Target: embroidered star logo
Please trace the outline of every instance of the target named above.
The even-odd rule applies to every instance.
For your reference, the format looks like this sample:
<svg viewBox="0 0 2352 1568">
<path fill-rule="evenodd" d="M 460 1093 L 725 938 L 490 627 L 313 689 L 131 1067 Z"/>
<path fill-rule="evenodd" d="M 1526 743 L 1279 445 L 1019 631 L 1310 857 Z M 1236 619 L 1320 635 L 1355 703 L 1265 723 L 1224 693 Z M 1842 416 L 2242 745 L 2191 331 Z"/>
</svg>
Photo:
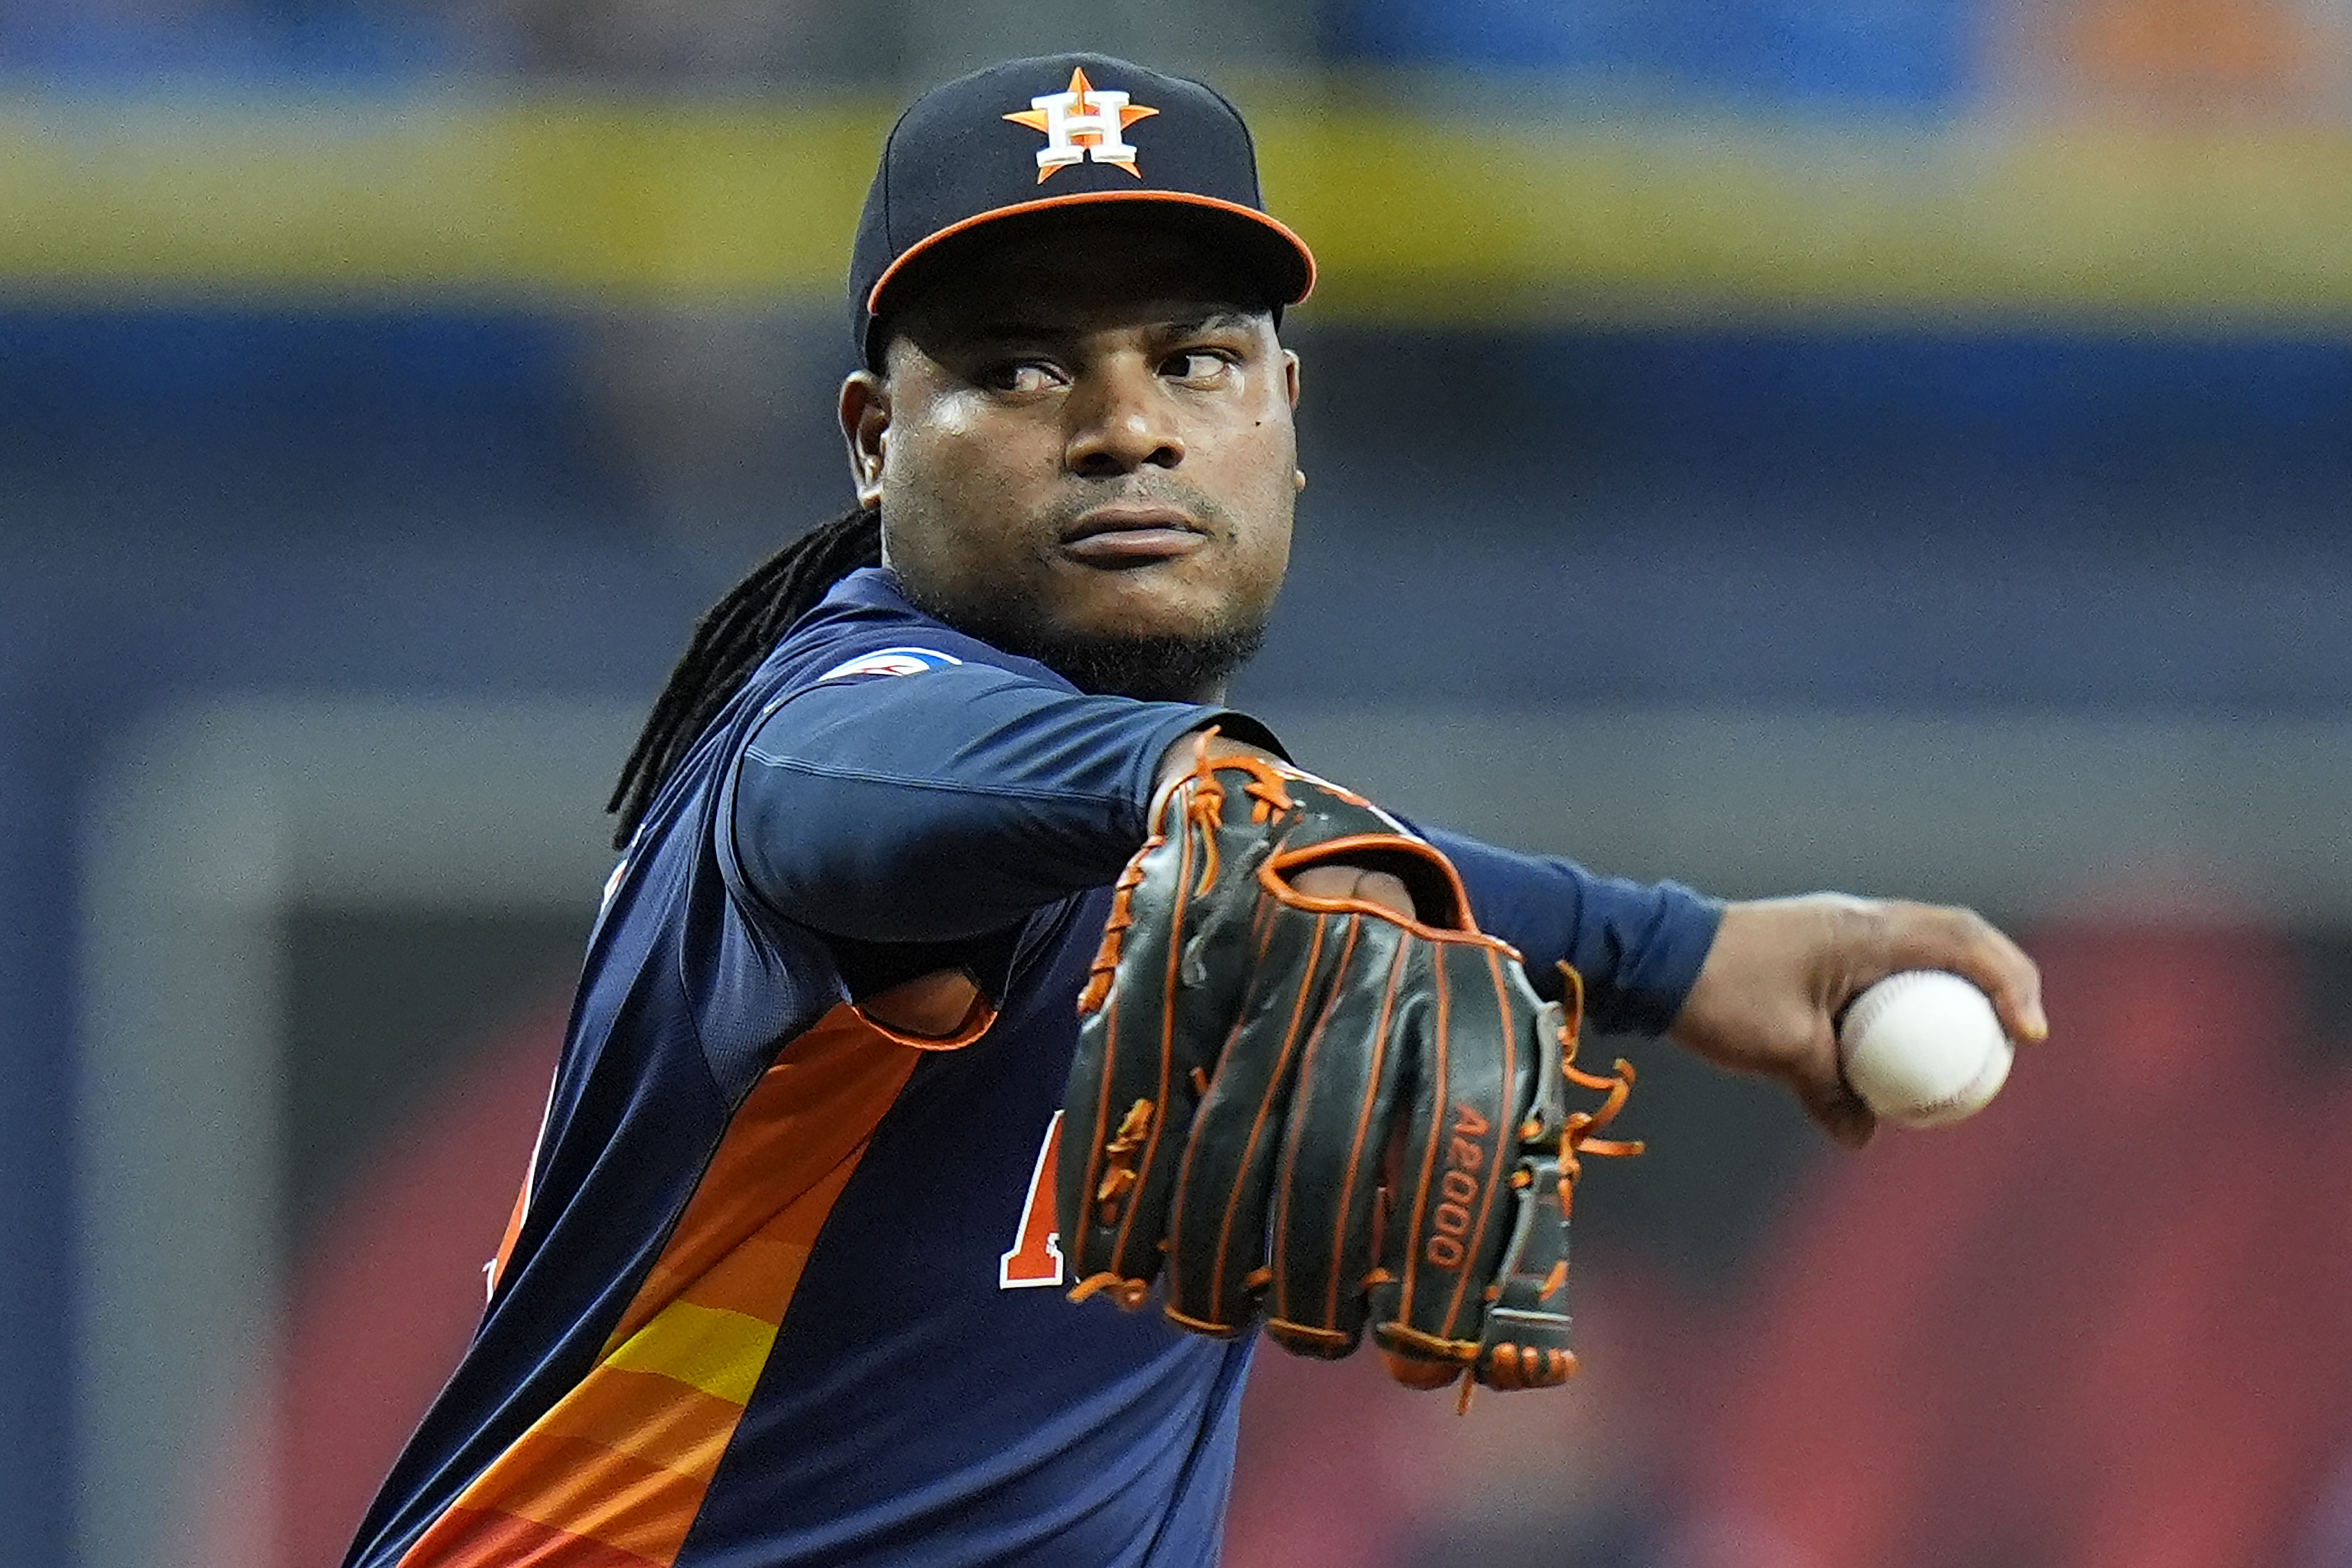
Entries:
<svg viewBox="0 0 2352 1568">
<path fill-rule="evenodd" d="M 1003 119 L 1037 131 L 1047 136 L 1047 145 L 1036 153 L 1040 184 L 1060 169 L 1089 159 L 1119 166 L 1139 180 L 1142 176 L 1136 164 L 1136 149 L 1123 139 L 1126 128 L 1160 112 L 1158 109 L 1130 103 L 1127 92 L 1095 89 L 1082 68 L 1074 68 L 1067 90 L 1032 99 L 1030 110 L 1004 114 Z"/>
</svg>

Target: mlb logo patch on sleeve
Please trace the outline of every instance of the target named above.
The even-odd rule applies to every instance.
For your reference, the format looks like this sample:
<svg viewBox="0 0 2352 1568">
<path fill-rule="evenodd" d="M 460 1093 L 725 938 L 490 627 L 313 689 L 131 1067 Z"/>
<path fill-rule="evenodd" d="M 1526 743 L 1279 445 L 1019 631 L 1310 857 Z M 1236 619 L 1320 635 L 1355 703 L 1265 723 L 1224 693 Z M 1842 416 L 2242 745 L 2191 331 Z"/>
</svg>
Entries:
<svg viewBox="0 0 2352 1568">
<path fill-rule="evenodd" d="M 852 658 L 824 672 L 817 679 L 824 681 L 865 676 L 903 676 L 961 664 L 961 660 L 940 651 L 912 647 L 904 647 L 878 650 Z"/>
</svg>

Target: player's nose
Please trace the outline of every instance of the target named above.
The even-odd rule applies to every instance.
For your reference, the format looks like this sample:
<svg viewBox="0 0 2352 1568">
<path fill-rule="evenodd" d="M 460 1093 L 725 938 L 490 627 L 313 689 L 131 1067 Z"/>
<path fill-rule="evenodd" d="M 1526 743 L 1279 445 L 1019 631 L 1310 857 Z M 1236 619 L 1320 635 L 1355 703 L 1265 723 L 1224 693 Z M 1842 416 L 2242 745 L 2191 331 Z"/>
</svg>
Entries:
<svg viewBox="0 0 2352 1568">
<path fill-rule="evenodd" d="M 1147 466 L 1173 468 L 1183 461 L 1185 444 L 1177 426 L 1177 410 L 1166 384 L 1151 365 L 1122 357 L 1121 361 L 1091 367 L 1082 375 L 1065 405 L 1069 424 L 1065 462 L 1072 472 L 1089 477 L 1129 473 Z"/>
</svg>

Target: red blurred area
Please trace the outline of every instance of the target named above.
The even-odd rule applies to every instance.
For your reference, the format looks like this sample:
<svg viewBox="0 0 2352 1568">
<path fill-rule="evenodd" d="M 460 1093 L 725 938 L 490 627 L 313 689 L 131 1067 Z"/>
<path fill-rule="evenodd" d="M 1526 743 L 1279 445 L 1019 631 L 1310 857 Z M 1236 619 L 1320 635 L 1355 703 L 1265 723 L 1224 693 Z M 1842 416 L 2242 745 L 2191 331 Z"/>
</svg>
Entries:
<svg viewBox="0 0 2352 1568">
<path fill-rule="evenodd" d="M 2341 119 L 2343 96 L 2352 79 L 2352 33 L 2339 6 L 2305 0 L 2043 0 L 1994 14 L 1996 74 L 2009 88 L 2021 88 L 2054 115 L 2187 127 L 2270 122 L 2335 124 Z"/>
<path fill-rule="evenodd" d="M 1683 1487 L 1678 1561 L 1700 1568 L 1885 1568 L 1902 1564 L 1998 1563 L 2045 1568 L 2237 1568 L 2298 1562 L 2326 1475 L 2352 1439 L 2352 1105 L 2342 1076 L 2305 1065 L 2294 950 L 2278 934 L 2250 925 L 2106 922 L 2054 926 L 2035 938 L 2056 1035 L 2021 1063 L 2011 1091 L 1975 1122 L 1946 1133 L 1885 1135 L 1864 1158 L 1822 1162 L 1795 1193 L 1771 1264 L 1731 1318 L 1747 1328 Z"/>
<path fill-rule="evenodd" d="M 483 1267 L 497 1249 L 528 1163 L 561 1042 L 568 998 L 551 1004 L 498 1034 L 433 1098 L 429 1113 L 393 1131 L 321 1230 L 292 1280 L 278 1400 L 277 1557 L 283 1568 L 339 1563 L 380 1481 L 471 1337 L 487 1298 Z"/>
</svg>

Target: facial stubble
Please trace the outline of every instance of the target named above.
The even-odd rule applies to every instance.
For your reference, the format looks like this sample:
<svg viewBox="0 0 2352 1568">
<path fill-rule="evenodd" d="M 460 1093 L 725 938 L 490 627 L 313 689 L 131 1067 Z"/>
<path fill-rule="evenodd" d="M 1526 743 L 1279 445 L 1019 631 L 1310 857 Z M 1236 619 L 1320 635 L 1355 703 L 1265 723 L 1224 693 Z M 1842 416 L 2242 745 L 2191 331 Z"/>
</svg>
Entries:
<svg viewBox="0 0 2352 1568">
<path fill-rule="evenodd" d="M 1172 633 L 1127 634 L 1083 630 L 1058 624 L 1034 594 L 1014 590 L 966 600 L 958 595 L 940 594 L 900 578 L 899 588 L 918 609 L 1005 651 L 1039 661 L 1086 692 L 1158 701 L 1200 701 L 1214 699 L 1234 673 L 1256 654 L 1264 640 L 1268 613 L 1233 612 L 1192 630 Z"/>
</svg>

